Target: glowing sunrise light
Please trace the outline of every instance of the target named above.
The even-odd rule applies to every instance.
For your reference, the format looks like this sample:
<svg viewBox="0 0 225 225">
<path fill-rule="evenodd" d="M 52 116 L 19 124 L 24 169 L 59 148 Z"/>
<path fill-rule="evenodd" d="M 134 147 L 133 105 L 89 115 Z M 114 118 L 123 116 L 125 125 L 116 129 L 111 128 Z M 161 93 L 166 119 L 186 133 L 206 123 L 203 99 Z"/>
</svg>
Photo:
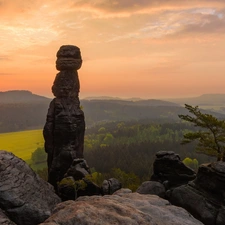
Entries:
<svg viewBox="0 0 225 225">
<path fill-rule="evenodd" d="M 224 85 L 225 79 L 225 1 L 214 0 L 192 1 L 146 1 L 122 0 L 118 1 L 102 0 L 52 0 L 46 1 L 14 0 L 0 1 L 0 41 L 1 45 L 0 62 L 0 91 L 19 89 L 25 89 L 41 95 L 53 96 L 50 89 L 54 77 L 57 72 L 55 68 L 56 52 L 61 45 L 71 44 L 80 47 L 83 60 L 83 66 L 78 74 L 82 83 L 81 96 L 85 96 L 89 94 L 152 98 L 161 97 L 193 96 L 208 93 L 225 93 Z"/>
</svg>

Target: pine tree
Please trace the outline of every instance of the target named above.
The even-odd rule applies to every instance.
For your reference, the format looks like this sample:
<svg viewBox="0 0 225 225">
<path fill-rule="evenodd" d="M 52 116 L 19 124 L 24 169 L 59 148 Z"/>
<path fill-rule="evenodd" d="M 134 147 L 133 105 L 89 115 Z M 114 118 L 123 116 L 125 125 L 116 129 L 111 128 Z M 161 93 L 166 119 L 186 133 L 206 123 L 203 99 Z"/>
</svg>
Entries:
<svg viewBox="0 0 225 225">
<path fill-rule="evenodd" d="M 217 157 L 217 161 L 221 161 L 219 160 L 225 161 L 225 122 L 224 120 L 220 120 L 209 114 L 205 114 L 200 111 L 198 107 L 198 106 L 193 107 L 187 104 L 185 104 L 185 108 L 188 110 L 191 115 L 178 115 L 181 119 L 191 123 L 196 127 L 200 128 L 199 129 L 198 131 L 189 132 L 185 134 L 181 144 L 185 144 L 189 143 L 193 141 L 198 141 L 197 147 L 196 148 L 197 152 L 204 153 L 204 154 Z"/>
</svg>

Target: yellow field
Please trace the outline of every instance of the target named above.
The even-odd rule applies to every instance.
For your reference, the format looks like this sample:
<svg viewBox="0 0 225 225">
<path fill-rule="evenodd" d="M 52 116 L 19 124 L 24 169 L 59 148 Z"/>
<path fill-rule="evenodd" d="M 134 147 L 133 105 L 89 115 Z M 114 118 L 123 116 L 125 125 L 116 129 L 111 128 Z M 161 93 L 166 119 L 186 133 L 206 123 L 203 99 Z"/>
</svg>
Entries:
<svg viewBox="0 0 225 225">
<path fill-rule="evenodd" d="M 4 133 L 0 134 L 0 150 L 5 150 L 11 152 L 17 156 L 17 157 L 21 158 L 26 161 L 30 159 L 31 157 L 32 152 L 33 152 L 39 147 L 43 147 L 44 145 L 44 140 L 42 135 L 42 131 L 41 129 L 39 130 L 32 130 L 17 132 Z"/>
</svg>

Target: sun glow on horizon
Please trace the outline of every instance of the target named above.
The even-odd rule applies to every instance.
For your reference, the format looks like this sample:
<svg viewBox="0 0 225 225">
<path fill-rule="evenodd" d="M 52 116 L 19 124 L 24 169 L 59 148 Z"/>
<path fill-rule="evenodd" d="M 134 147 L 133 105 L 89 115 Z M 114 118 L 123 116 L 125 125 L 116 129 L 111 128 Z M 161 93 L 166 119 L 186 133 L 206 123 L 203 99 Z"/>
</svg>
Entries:
<svg viewBox="0 0 225 225">
<path fill-rule="evenodd" d="M 158 1 L 158 4 L 141 0 L 138 4 L 133 1 L 127 1 L 122 0 L 115 5 L 108 1 L 76 1 L 51 0 L 47 1 L 9 0 L 0 2 L 0 16 L 1 20 L 0 29 L 1 33 L 0 40 L 1 44 L 0 63 L 0 91 L 28 89 L 34 93 L 47 96 L 52 96 L 51 87 L 57 72 L 55 68 L 56 53 L 61 45 L 70 44 L 77 45 L 81 50 L 83 61 L 82 68 L 78 71 L 81 85 L 80 97 L 94 95 L 98 96 L 141 97 L 145 98 L 154 97 L 196 96 L 206 93 L 224 93 L 225 74 L 225 2 L 217 0 L 213 1 L 203 0 L 200 5 L 197 1 L 181 2 L 177 0 L 169 1 Z"/>
</svg>

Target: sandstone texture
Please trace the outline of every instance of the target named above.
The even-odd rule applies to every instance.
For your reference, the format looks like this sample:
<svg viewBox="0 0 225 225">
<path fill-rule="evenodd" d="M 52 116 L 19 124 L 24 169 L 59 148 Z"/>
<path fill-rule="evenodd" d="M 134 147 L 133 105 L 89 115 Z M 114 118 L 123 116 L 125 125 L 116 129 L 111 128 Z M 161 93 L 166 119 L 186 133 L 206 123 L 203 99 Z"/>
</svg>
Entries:
<svg viewBox="0 0 225 225">
<path fill-rule="evenodd" d="M 159 182 L 153 181 L 147 181 L 143 182 L 139 188 L 138 188 L 136 192 L 140 194 L 149 194 L 156 195 L 162 198 L 165 198 L 166 193 L 164 185 Z"/>
<path fill-rule="evenodd" d="M 17 225 L 9 219 L 1 209 L 0 210 L 0 224 L 3 225 Z"/>
<path fill-rule="evenodd" d="M 75 159 L 85 157 L 83 156 L 85 125 L 84 114 L 80 107 L 79 95 L 80 85 L 77 70 L 82 66 L 82 60 L 80 50 L 77 46 L 69 45 L 62 45 L 57 53 L 56 67 L 60 72 L 57 74 L 52 87 L 52 91 L 55 97 L 51 102 L 48 111 L 45 125 L 43 130 L 43 134 L 45 141 L 45 150 L 48 155 L 48 182 L 53 185 L 56 191 L 58 190 L 57 183 L 61 181 L 64 177 L 74 160 Z"/>
<path fill-rule="evenodd" d="M 105 180 L 103 181 L 102 185 L 101 189 L 102 187 L 102 194 L 105 195 L 113 194 L 113 193 L 122 188 L 122 185 L 120 181 L 114 178 L 109 178 L 111 179 Z"/>
<path fill-rule="evenodd" d="M 156 158 L 153 165 L 153 174 L 150 180 L 159 182 L 163 184 L 167 190 L 174 187 L 179 186 L 183 184 L 187 184 L 187 183 L 192 180 L 196 178 L 196 173 L 190 168 L 185 165 L 181 160 L 178 154 L 173 153 L 175 152 L 169 151 L 161 151 L 157 153 L 156 154 Z"/>
<path fill-rule="evenodd" d="M 11 153 L 1 150 L 0 151 L 0 207 L 5 213 L 8 217 L 18 225 L 34 225 L 44 221 L 44 220 L 50 216 L 53 209 L 60 201 L 59 197 L 55 194 L 51 185 L 44 181 L 22 160 L 18 158 Z"/>
<path fill-rule="evenodd" d="M 82 64 L 82 61 L 80 49 L 76 46 L 72 45 L 65 45 L 61 46 L 56 55 L 57 56 L 56 65 L 56 69 L 60 71 L 69 70 L 79 70 Z"/>
<path fill-rule="evenodd" d="M 188 211 L 195 217 L 206 225 L 225 225 L 225 162 L 214 162 L 209 164 L 204 164 L 200 166 L 197 175 L 196 179 L 189 183 L 176 188 L 172 190 L 169 195 L 169 201 L 173 204 L 184 208 Z"/>
<path fill-rule="evenodd" d="M 112 195 L 84 197 L 80 197 L 75 201 L 68 201 L 58 204 L 53 213 L 42 225 L 98 225 L 102 224 L 107 225 L 157 225 L 202 225 L 202 223 L 195 219 L 184 209 L 170 205 L 168 201 L 160 198 L 154 195 L 141 195 L 137 193 L 128 193 L 122 189 Z"/>
</svg>

